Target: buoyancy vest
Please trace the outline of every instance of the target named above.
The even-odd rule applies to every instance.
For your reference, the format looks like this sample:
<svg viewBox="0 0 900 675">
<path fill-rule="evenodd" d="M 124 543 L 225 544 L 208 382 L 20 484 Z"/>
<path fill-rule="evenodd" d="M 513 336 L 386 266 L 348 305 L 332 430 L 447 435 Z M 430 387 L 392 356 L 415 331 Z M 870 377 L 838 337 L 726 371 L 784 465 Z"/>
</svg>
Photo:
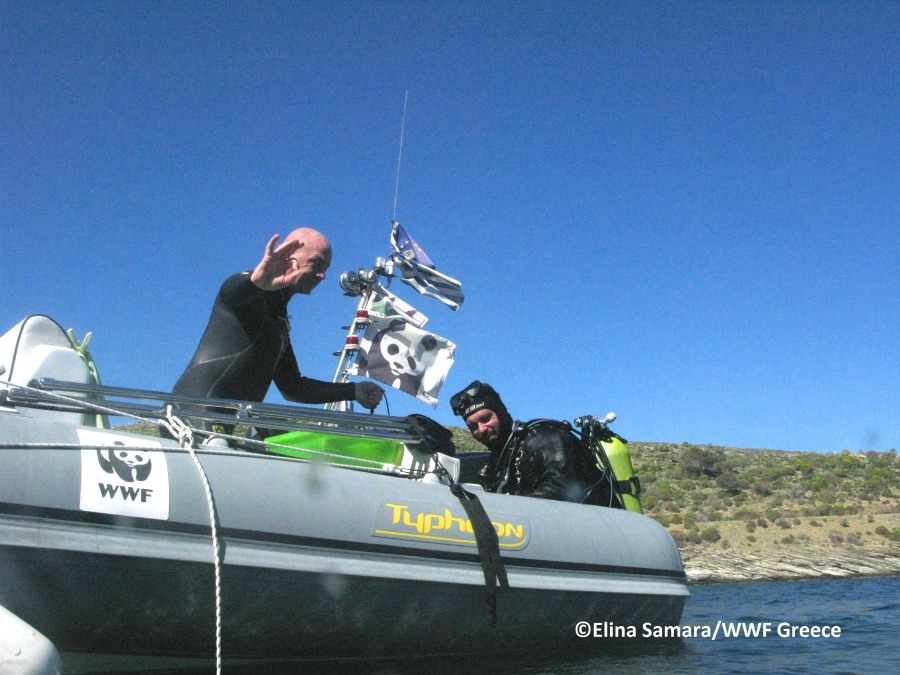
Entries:
<svg viewBox="0 0 900 675">
<path fill-rule="evenodd" d="M 579 432 L 568 422 L 549 419 L 535 419 L 524 423 L 516 422 L 506 443 L 493 464 L 494 479 L 488 489 L 499 492 L 517 492 L 516 477 L 516 462 L 520 455 L 518 450 L 528 437 L 536 434 L 541 427 L 550 427 L 567 436 L 575 463 L 575 473 L 580 484 L 584 486 L 584 503 L 625 509 L 642 514 L 640 499 L 641 488 L 639 478 L 635 475 L 626 441 L 603 425 Z"/>
</svg>

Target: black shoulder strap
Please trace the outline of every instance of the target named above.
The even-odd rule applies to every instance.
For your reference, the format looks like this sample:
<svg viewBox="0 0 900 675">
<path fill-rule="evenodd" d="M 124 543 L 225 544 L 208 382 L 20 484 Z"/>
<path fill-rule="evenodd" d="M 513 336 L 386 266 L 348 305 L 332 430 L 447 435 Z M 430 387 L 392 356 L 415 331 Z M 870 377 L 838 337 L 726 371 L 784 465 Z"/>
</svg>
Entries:
<svg viewBox="0 0 900 675">
<path fill-rule="evenodd" d="M 453 483 L 450 487 L 451 492 L 459 499 L 471 522 L 475 537 L 485 581 L 492 628 L 496 626 L 497 598 L 497 591 L 498 581 L 501 588 L 509 588 L 508 578 L 500 554 L 498 536 L 483 505 L 476 495 L 466 490 L 459 484 Z"/>
<path fill-rule="evenodd" d="M 549 426 L 567 432 L 573 432 L 573 427 L 569 422 L 543 418 L 537 418 L 521 424 L 521 429 L 526 433 L 532 433 L 538 428 L 542 426 Z"/>
</svg>

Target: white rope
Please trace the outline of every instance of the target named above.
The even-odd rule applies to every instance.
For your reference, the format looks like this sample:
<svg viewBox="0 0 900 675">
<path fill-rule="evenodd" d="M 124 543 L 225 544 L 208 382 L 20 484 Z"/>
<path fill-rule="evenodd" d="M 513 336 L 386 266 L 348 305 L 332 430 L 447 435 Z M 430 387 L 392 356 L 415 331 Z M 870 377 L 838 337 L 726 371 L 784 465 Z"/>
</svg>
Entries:
<svg viewBox="0 0 900 675">
<path fill-rule="evenodd" d="M 155 420 L 125 413 L 78 398 L 69 397 L 53 392 L 47 392 L 22 385 L 12 385 L 31 391 L 36 391 L 60 400 L 91 408 L 115 416 L 130 417 L 142 421 L 155 422 L 165 425 L 178 441 L 182 448 L 189 453 L 198 471 L 206 496 L 212 541 L 215 584 L 215 648 L 216 674 L 220 675 L 222 664 L 221 627 L 221 572 L 220 549 L 216 524 L 217 520 L 214 500 L 207 476 L 198 457 L 193 448 L 193 434 L 190 426 L 172 414 L 171 405 L 166 405 L 166 418 Z"/>
<path fill-rule="evenodd" d="M 213 494 L 205 471 L 193 447 L 194 440 L 192 428 L 172 413 L 172 405 L 166 405 L 166 419 L 160 420 L 178 441 L 182 448 L 189 453 L 197 469 L 203 485 L 207 503 L 213 549 L 214 578 L 215 582 L 215 637 L 216 671 L 217 675 L 221 674 L 222 660 L 222 642 L 221 627 L 222 623 L 221 590 L 221 567 L 220 550 L 217 529 L 217 518 Z"/>
</svg>

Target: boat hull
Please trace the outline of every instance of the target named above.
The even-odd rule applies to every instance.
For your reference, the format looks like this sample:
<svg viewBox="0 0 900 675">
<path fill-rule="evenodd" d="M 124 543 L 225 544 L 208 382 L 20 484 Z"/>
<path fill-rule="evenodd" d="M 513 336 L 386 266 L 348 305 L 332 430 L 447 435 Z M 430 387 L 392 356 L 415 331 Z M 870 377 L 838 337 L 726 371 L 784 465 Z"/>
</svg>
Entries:
<svg viewBox="0 0 900 675">
<path fill-rule="evenodd" d="M 489 611 L 488 594 L 472 527 L 460 503 L 447 486 L 301 460 L 245 452 L 198 449 L 199 469 L 190 455 L 173 442 L 114 431 L 76 428 L 6 411 L 0 419 L 0 604 L 45 634 L 61 651 L 211 657 L 216 647 L 216 615 L 221 617 L 221 650 L 225 658 L 391 658 L 423 655 L 516 652 L 577 646 L 582 652 L 603 648 L 603 640 L 583 640 L 574 633 L 577 622 L 610 623 L 622 626 L 677 625 L 688 593 L 681 558 L 668 533 L 650 518 L 625 511 L 504 495 L 477 493 L 496 531 L 510 587 L 497 589 L 495 620 Z M 121 446 L 152 454 L 158 482 L 165 467 L 166 512 L 144 517 L 131 510 L 160 495 L 162 482 L 140 489 L 138 480 L 116 486 L 111 471 L 99 493 L 109 504 L 94 505 L 88 497 L 97 463 Z M 203 477 L 210 487 L 211 503 L 207 500 Z"/>
<path fill-rule="evenodd" d="M 640 594 L 545 590 L 512 587 L 499 594 L 497 623 L 492 629 L 483 586 L 435 582 L 414 584 L 384 578 L 308 573 L 286 574 L 278 570 L 227 566 L 223 573 L 222 648 L 224 658 L 286 659 L 291 658 L 398 658 L 445 654 L 520 652 L 575 647 L 584 652 L 600 647 L 575 636 L 574 624 L 583 620 L 633 626 L 636 616 L 653 625 L 677 625 L 685 598 L 681 596 L 656 597 Z M 6 549 L 0 551 L 4 588 L 11 582 L 19 583 L 17 593 L 3 592 L 2 604 L 31 625 L 36 626 L 62 651 L 114 654 L 173 655 L 185 657 L 211 657 L 215 650 L 213 575 L 210 565 L 106 556 L 61 553 L 32 555 Z"/>
</svg>

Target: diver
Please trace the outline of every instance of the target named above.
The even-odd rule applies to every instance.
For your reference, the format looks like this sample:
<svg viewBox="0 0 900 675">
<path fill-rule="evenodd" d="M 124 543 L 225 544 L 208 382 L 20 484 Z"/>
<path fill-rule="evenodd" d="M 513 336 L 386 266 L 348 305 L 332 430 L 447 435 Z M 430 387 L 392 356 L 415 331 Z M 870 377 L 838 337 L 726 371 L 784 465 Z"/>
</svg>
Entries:
<svg viewBox="0 0 900 675">
<path fill-rule="evenodd" d="M 462 418 L 473 437 L 490 451 L 490 458 L 478 475 L 478 481 L 486 491 L 622 508 L 618 497 L 613 495 L 609 484 L 580 441 L 564 423 L 547 420 L 538 420 L 525 424 L 514 422 L 500 396 L 490 385 L 477 380 L 450 398 L 450 404 L 454 413 Z"/>
</svg>

